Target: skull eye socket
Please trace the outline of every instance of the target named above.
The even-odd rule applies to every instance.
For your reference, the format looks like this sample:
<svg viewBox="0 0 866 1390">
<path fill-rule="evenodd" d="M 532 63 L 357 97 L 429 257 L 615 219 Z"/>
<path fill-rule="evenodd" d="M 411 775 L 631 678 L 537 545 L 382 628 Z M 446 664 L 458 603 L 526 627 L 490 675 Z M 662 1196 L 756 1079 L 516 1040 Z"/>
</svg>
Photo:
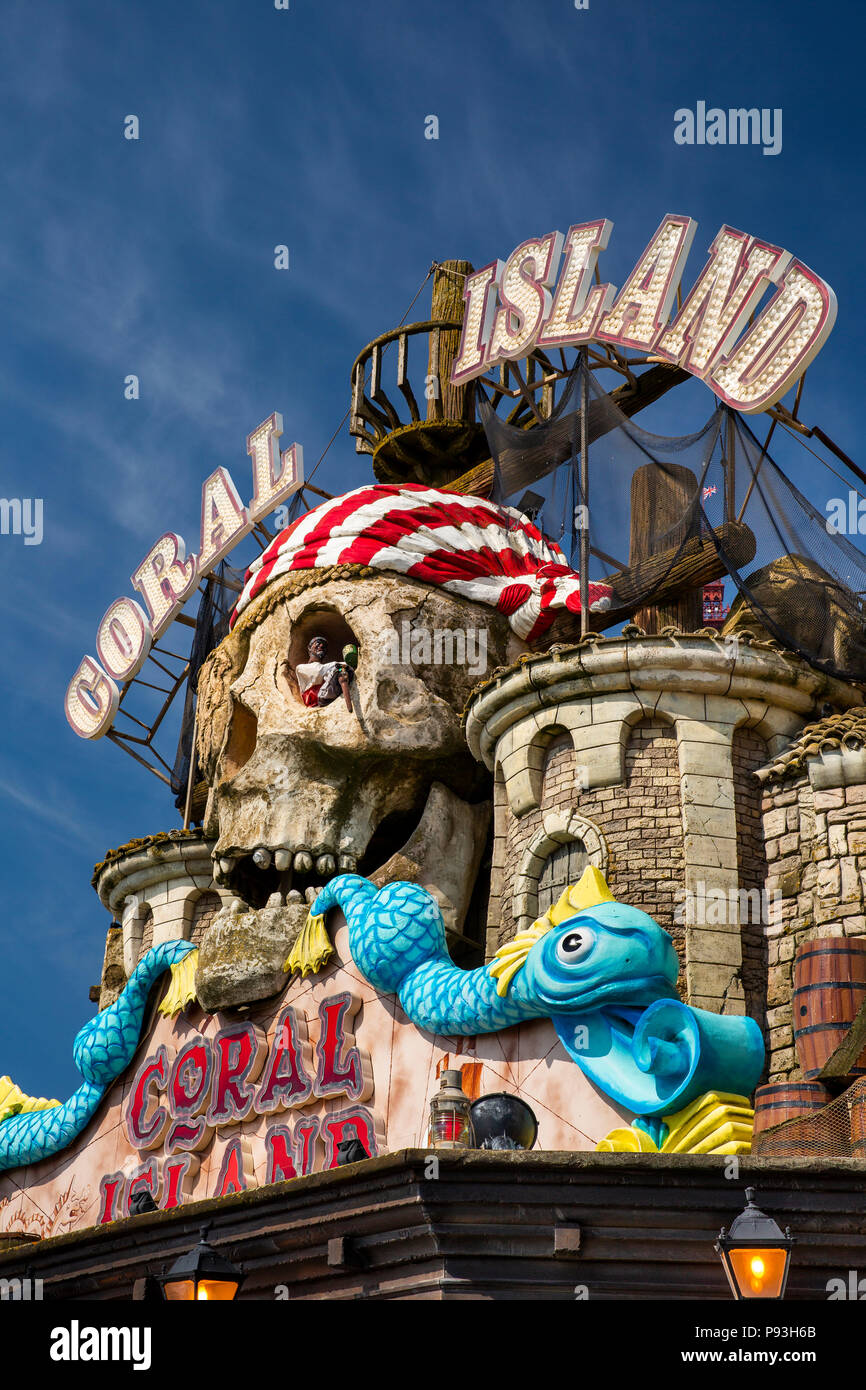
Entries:
<svg viewBox="0 0 866 1390">
<path fill-rule="evenodd" d="M 596 933 L 589 927 L 579 927 L 569 931 L 556 943 L 555 952 L 557 960 L 564 965 L 573 965 L 578 963 L 586 957 L 592 949 L 596 940 Z"/>
</svg>

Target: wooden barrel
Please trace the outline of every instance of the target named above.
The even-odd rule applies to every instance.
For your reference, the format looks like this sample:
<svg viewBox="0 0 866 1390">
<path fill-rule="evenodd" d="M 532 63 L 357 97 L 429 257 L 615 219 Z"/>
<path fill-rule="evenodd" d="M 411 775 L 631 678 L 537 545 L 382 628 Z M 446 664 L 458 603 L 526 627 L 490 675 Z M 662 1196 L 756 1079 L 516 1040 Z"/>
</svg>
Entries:
<svg viewBox="0 0 866 1390">
<path fill-rule="evenodd" d="M 755 1112 L 754 1133 L 757 1134 L 789 1120 L 801 1118 L 829 1103 L 833 1098 L 829 1090 L 820 1083 L 809 1081 L 766 1084 L 758 1088 L 755 1094 L 754 1108 Z"/>
<path fill-rule="evenodd" d="M 832 1054 L 841 1043 L 866 996 L 866 937 L 837 937 L 808 940 L 796 953 L 794 967 L 794 987 L 792 1003 L 794 1041 L 803 1075 L 808 1079 L 817 1077 Z M 866 1048 L 848 1074 L 855 1075 L 866 1074 Z"/>
</svg>

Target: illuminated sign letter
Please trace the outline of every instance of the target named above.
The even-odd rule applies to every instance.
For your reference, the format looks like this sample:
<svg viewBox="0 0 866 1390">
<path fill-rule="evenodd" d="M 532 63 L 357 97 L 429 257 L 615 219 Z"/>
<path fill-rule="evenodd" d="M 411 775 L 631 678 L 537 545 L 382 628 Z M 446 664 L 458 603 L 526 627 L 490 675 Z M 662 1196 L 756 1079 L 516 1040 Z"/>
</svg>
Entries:
<svg viewBox="0 0 866 1390">
<path fill-rule="evenodd" d="M 280 454 L 278 442 L 283 430 L 282 414 L 275 412 L 247 437 L 247 451 L 252 460 L 254 492 L 248 511 L 251 522 L 260 520 L 299 489 L 303 481 L 303 449 L 297 442 Z"/>
<path fill-rule="evenodd" d="M 599 252 L 606 249 L 613 223 L 606 219 L 570 227 L 565 242 L 565 259 L 550 316 L 540 334 L 538 344 L 541 348 L 583 343 L 591 339 L 601 315 L 609 309 L 615 293 L 611 284 L 592 285 Z"/>
<path fill-rule="evenodd" d="M 496 305 L 496 290 L 504 268 L 503 263 L 498 260 L 466 277 L 464 289 L 465 312 L 459 352 L 452 368 L 451 382 L 456 385 L 485 371 L 486 350 Z"/>
<path fill-rule="evenodd" d="M 759 412 L 782 397 L 792 383 L 798 379 L 826 341 L 836 319 L 837 300 L 831 287 L 801 262 L 795 260 L 787 270 L 781 287 L 748 332 L 727 358 L 708 375 L 707 380 L 718 396 L 729 405 L 746 413 Z"/>
<path fill-rule="evenodd" d="M 120 694 L 116 685 L 90 656 L 84 656 L 66 691 L 65 708 L 67 720 L 78 737 L 93 739 L 103 736 L 110 728 L 118 708 Z"/>
<path fill-rule="evenodd" d="M 152 633 L 149 621 L 141 607 L 130 598 L 122 597 L 113 602 L 104 615 L 97 630 L 97 654 L 105 672 L 115 680 L 125 681 L 136 675 L 147 658 L 152 642 Z"/>
<path fill-rule="evenodd" d="M 252 525 L 232 479 L 225 467 L 219 467 L 204 483 L 202 492 L 201 533 L 198 561 L 198 575 L 203 576 L 215 567 L 242 537 L 248 534 Z"/>
<path fill-rule="evenodd" d="M 551 312 L 552 300 L 550 289 L 556 278 L 563 241 L 562 233 L 553 232 L 540 239 L 526 241 L 514 250 L 505 264 L 499 283 L 500 306 L 495 314 L 490 334 L 485 366 L 491 366 L 501 359 L 519 358 L 534 347 L 540 328 Z"/>
<path fill-rule="evenodd" d="M 665 327 L 697 225 L 693 219 L 683 216 L 667 215 L 639 260 L 634 270 L 619 293 L 613 307 L 601 320 L 595 336 L 600 340 L 638 349 L 649 350 Z"/>
<path fill-rule="evenodd" d="M 724 225 L 711 244 L 709 261 L 684 301 L 672 324 L 661 336 L 655 350 L 657 354 L 698 376 L 703 376 L 718 356 L 727 351 L 746 323 L 768 285 L 778 281 L 791 259 L 790 253 Z"/>
<path fill-rule="evenodd" d="M 131 577 L 131 583 L 144 596 L 150 615 L 154 639 L 160 637 L 196 586 L 198 570 L 197 557 L 193 555 L 186 559 L 185 543 L 182 538 L 174 533 L 167 533 L 157 540 Z"/>
</svg>

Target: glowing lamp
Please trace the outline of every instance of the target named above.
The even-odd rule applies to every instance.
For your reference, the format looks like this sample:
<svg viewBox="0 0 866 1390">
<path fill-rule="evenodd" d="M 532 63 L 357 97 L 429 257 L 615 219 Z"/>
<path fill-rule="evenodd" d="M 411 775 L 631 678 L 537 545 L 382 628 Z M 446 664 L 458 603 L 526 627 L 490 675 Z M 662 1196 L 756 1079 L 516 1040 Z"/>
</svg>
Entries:
<svg viewBox="0 0 866 1390">
<path fill-rule="evenodd" d="M 470 1101 L 462 1089 L 462 1076 L 460 1070 L 446 1070 L 442 1072 L 440 1089 L 431 1100 L 429 1135 L 431 1146 L 436 1149 L 468 1149 L 475 1146 L 473 1127 L 470 1112 Z"/>
<path fill-rule="evenodd" d="M 181 1256 L 159 1280 L 165 1301 L 230 1301 L 234 1299 L 244 1278 L 242 1271 L 223 1256 L 206 1241 L 208 1226 L 202 1226 L 200 1233 L 199 1243 L 189 1252 Z"/>
<path fill-rule="evenodd" d="M 722 1261 L 735 1300 L 756 1299 L 781 1300 L 784 1296 L 794 1239 L 787 1227 L 784 1233 L 774 1220 L 766 1216 L 754 1203 L 756 1189 L 749 1187 L 746 1191 L 746 1207 L 731 1225 L 729 1233 L 722 1227 L 715 1249 Z"/>
</svg>

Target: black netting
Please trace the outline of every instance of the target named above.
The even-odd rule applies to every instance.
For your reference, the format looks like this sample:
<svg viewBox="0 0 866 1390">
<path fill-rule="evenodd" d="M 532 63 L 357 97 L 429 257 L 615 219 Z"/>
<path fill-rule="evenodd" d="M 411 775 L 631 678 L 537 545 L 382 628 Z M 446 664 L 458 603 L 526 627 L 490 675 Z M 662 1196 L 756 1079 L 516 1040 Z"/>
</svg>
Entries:
<svg viewBox="0 0 866 1390">
<path fill-rule="evenodd" d="M 197 683 L 202 664 L 210 653 L 228 633 L 230 616 L 243 582 L 244 572 L 230 567 L 222 561 L 217 575 L 209 578 L 200 601 L 190 655 L 190 662 L 180 734 L 171 779 L 171 786 L 177 808 L 183 812 L 185 806 L 193 745 Z"/>
<path fill-rule="evenodd" d="M 862 599 L 866 589 L 866 556 L 844 536 L 829 529 L 827 515 L 812 504 L 767 453 L 742 417 L 718 405 L 700 431 L 674 439 L 648 433 L 624 415 L 580 361 L 551 418 L 522 429 L 506 423 L 484 402 L 481 414 L 494 462 L 494 500 L 527 512 L 578 568 L 580 523 L 589 518 L 590 579 L 612 585 L 612 609 L 592 617 L 596 631 L 632 615 L 650 631 L 673 623 L 688 630 L 701 626 L 703 585 L 724 579 L 731 608 L 724 632 L 749 629 L 795 650 L 813 665 L 845 679 L 866 680 L 866 634 Z M 585 401 L 588 445 L 589 498 L 582 497 L 580 482 L 581 415 Z"/>
</svg>

